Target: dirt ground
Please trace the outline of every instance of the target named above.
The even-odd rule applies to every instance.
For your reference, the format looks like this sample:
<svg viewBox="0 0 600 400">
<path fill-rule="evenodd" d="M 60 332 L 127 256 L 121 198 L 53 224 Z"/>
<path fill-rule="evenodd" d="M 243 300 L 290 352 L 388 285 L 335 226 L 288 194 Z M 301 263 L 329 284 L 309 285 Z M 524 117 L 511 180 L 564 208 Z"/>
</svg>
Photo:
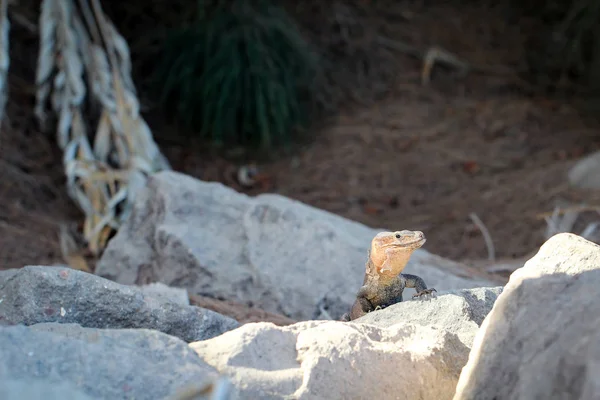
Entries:
<svg viewBox="0 0 600 400">
<path fill-rule="evenodd" d="M 508 95 L 477 99 L 436 93 L 435 89 L 421 89 L 417 95 L 411 87 L 402 100 L 391 100 L 352 116 L 342 116 L 334 126 L 322 132 L 317 141 L 292 159 L 262 166 L 262 171 L 272 177 L 275 186 L 269 190 L 375 227 L 394 229 L 416 229 L 424 231 L 428 237 L 426 248 L 433 253 L 456 260 L 482 259 L 488 256 L 484 239 L 469 214 L 474 213 L 491 233 L 497 259 L 524 256 L 543 243 L 546 224 L 538 215 L 553 210 L 557 199 L 588 203 L 594 194 L 573 190 L 566 186 L 565 175 L 574 158 L 598 148 L 598 141 L 587 135 L 589 131 L 570 108 Z M 205 180 L 223 181 L 221 169 L 227 163 L 213 159 L 193 160 L 182 155 L 186 150 L 177 147 L 164 147 L 174 161 L 174 168 Z M 265 191 L 256 189 L 246 192 L 256 194 Z"/>
<path fill-rule="evenodd" d="M 316 140 L 300 149 L 295 155 L 261 165 L 261 171 L 271 177 L 272 187 L 247 190 L 252 195 L 267 191 L 284 195 L 374 227 L 423 230 L 428 238 L 426 250 L 448 258 L 461 261 L 484 259 L 489 255 L 481 232 L 473 220 L 473 214 L 480 219 L 492 238 L 497 259 L 520 257 L 530 253 L 543 243 L 546 224 L 540 214 L 551 211 L 558 202 L 598 204 L 600 192 L 573 190 L 566 185 L 566 172 L 575 160 L 600 148 L 600 124 L 582 115 L 572 103 L 532 94 L 521 81 L 490 73 L 473 73 L 459 79 L 451 70 L 435 69 L 431 85 L 423 86 L 419 81 L 421 64 L 415 58 L 400 55 L 406 68 L 399 72 L 390 95 L 372 105 L 348 109 L 319 131 Z M 34 96 L 33 79 L 37 54 L 35 33 L 24 24 L 14 23 L 15 45 L 11 47 L 10 100 L 0 139 L 0 168 L 2 172 L 0 215 L 0 267 L 6 268 L 62 262 L 58 242 L 58 226 L 63 221 L 77 222 L 82 217 L 66 194 L 60 155 L 53 136 L 41 133 L 32 118 Z M 438 7 L 415 20 L 413 43 L 420 46 L 439 45 L 477 64 L 515 66 L 523 58 L 523 40 L 518 28 L 480 8 L 464 12 Z M 168 137 L 166 127 L 151 124 L 158 142 L 175 169 L 199 178 L 234 185 L 225 173 L 233 164 L 218 156 L 207 154 L 202 147 Z"/>
</svg>

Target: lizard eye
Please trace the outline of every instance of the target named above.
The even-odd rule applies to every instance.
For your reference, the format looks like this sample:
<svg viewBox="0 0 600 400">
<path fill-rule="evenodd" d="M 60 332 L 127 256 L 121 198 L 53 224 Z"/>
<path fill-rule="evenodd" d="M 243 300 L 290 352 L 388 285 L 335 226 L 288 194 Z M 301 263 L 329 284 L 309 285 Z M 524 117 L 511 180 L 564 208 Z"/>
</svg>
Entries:
<svg viewBox="0 0 600 400">
<path fill-rule="evenodd" d="M 401 236 L 400 234 L 396 234 L 395 236 L 398 240 L 399 238 L 400 240 Z"/>
</svg>

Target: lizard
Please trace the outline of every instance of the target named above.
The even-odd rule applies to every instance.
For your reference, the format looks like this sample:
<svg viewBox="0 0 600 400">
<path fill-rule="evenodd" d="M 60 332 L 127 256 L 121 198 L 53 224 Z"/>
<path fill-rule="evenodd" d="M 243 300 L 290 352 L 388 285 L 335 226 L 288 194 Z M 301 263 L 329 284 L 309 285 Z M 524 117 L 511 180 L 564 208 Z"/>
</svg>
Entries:
<svg viewBox="0 0 600 400">
<path fill-rule="evenodd" d="M 350 321 L 360 317 L 369 312 L 384 308 L 390 305 L 403 301 L 402 293 L 406 287 L 415 288 L 416 292 L 412 298 L 420 297 L 437 291 L 433 288 L 428 289 L 423 279 L 415 275 L 406 274 L 402 273 L 412 253 L 426 242 L 425 235 L 420 231 L 403 230 L 392 232 L 380 232 L 372 240 L 368 256 L 363 284 L 357 294 L 356 299 L 349 313 L 342 315 L 341 321 Z"/>
</svg>

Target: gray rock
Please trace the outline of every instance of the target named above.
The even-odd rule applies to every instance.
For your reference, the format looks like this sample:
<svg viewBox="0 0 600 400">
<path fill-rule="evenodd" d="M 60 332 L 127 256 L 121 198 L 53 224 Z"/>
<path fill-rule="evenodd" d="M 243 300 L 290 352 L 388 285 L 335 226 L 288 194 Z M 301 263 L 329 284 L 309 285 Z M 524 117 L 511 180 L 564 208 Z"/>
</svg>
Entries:
<svg viewBox="0 0 600 400">
<path fill-rule="evenodd" d="M 376 325 L 382 327 L 388 327 L 398 324 L 408 323 L 429 326 L 435 325 L 448 332 L 456 334 L 465 346 L 471 348 L 475 335 L 484 319 L 491 310 L 495 301 L 502 291 L 502 287 L 494 287 L 492 288 L 484 288 L 468 289 L 450 292 L 446 294 L 441 293 L 436 297 L 429 299 L 421 299 L 405 301 L 368 314 L 351 322 L 363 323 Z"/>
<path fill-rule="evenodd" d="M 212 311 L 193 306 L 183 306 L 143 292 L 139 287 L 121 285 L 91 274 L 67 268 L 54 267 L 28 266 L 20 269 L 0 271 L 0 324 L 19 324 L 30 325 L 43 322 L 76 323 L 85 327 L 100 328 L 141 328 L 154 329 L 177 337 L 188 342 L 211 338 L 239 326 L 237 321 Z"/>
<path fill-rule="evenodd" d="M 250 198 L 218 183 L 204 182 L 170 171 L 156 174 L 149 178 L 145 187 L 137 193 L 131 216 L 110 241 L 96 269 L 96 274 L 124 284 L 140 284 L 159 281 L 171 286 L 185 287 L 192 293 L 215 296 L 257 306 L 267 311 L 283 314 L 298 320 L 306 320 L 320 314 L 319 305 L 328 304 L 333 318 L 339 318 L 351 305 L 363 279 L 368 250 L 372 238 L 383 229 L 373 229 L 333 214 L 272 193 Z M 420 249 L 413 255 L 405 271 L 422 277 L 428 285 L 443 290 L 498 285 L 487 278 L 472 278 L 473 271 Z M 398 226 L 389 229 L 418 229 Z"/>
<path fill-rule="evenodd" d="M 5 400 L 63 400 L 67 399 L 72 400 L 93 400 L 98 398 L 91 397 L 78 389 L 75 385 L 65 382 L 50 382 L 42 380 L 28 379 L 20 379 L 12 380 L 2 379 L 0 382 L 0 399 Z"/>
<path fill-rule="evenodd" d="M 93 399 L 130 399 L 143 400 L 164 399 L 187 386 L 218 379 L 218 375 L 214 369 L 206 364 L 181 340 L 156 331 L 141 329 L 106 330 L 86 328 L 73 324 L 41 324 L 30 327 L 21 326 L 0 327 L 0 382 L 26 378 L 44 381 L 53 385 L 66 382 Z M 65 399 L 76 398 L 69 394 Z"/>
<path fill-rule="evenodd" d="M 550 238 L 540 249 L 538 253 L 521 268 L 515 271 L 476 335 L 467 365 L 463 369 L 456 389 L 455 400 L 530 399 L 600 399 L 600 301 L 597 294 L 600 283 L 600 246 L 570 233 L 561 233 Z"/>
<path fill-rule="evenodd" d="M 186 306 L 190 305 L 188 293 L 186 289 L 171 287 L 159 282 L 157 282 L 138 286 L 141 290 L 144 293 L 162 300 Z"/>
</svg>

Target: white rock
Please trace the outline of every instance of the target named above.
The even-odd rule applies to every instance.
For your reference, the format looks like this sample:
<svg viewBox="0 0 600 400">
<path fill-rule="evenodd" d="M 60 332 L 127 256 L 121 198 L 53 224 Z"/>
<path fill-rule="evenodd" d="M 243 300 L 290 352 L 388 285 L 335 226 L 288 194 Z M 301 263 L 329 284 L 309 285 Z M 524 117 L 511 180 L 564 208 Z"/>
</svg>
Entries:
<svg viewBox="0 0 600 400">
<path fill-rule="evenodd" d="M 468 362 L 461 374 L 454 400 L 528 399 L 600 399 L 600 299 L 598 295 L 600 284 L 600 246 L 570 233 L 561 233 L 550 238 L 524 267 L 515 271 L 477 333 Z"/>
<path fill-rule="evenodd" d="M 270 323 L 251 323 L 212 339 L 189 344 L 203 360 L 229 378 L 235 388 L 235 395 L 240 398 L 271 399 L 291 398 L 296 399 L 437 399 L 442 400 L 451 398 L 461 369 L 466 361 L 468 350 L 455 335 L 435 327 L 406 324 L 398 324 L 384 329 L 373 325 L 346 323 L 334 321 L 307 321 L 280 328 Z"/>
</svg>

